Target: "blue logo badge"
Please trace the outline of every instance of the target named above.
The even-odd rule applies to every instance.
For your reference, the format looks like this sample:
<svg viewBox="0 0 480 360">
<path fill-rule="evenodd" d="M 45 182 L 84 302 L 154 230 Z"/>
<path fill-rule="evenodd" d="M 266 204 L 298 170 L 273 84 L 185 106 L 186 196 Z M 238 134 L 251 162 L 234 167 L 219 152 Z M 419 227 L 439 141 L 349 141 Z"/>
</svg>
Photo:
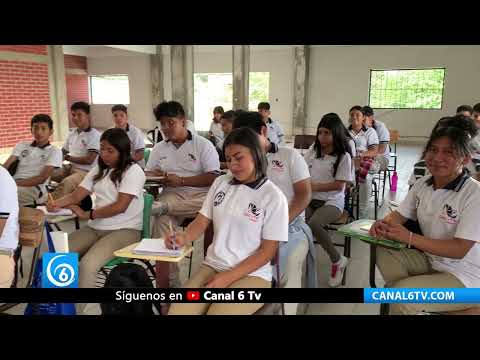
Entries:
<svg viewBox="0 0 480 360">
<path fill-rule="evenodd" d="M 44 253 L 42 259 L 42 288 L 78 288 L 78 253 Z"/>
</svg>

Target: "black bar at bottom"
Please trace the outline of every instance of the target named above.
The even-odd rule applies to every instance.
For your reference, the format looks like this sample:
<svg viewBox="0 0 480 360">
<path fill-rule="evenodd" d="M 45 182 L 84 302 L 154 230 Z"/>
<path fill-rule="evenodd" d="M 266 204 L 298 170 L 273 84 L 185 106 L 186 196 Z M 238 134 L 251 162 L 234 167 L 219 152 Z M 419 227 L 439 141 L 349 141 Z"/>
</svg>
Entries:
<svg viewBox="0 0 480 360">
<path fill-rule="evenodd" d="M 125 289 L 98 288 L 94 289 L 63 289 L 59 288 L 47 289 L 31 289 L 26 288 L 12 289 L 0 289 L 0 303 L 103 303 L 121 301 L 129 302 L 134 301 L 160 301 L 169 303 L 180 302 L 249 302 L 274 303 L 363 303 L 363 288 L 351 288 L 285 289 L 205 289 Z"/>
</svg>

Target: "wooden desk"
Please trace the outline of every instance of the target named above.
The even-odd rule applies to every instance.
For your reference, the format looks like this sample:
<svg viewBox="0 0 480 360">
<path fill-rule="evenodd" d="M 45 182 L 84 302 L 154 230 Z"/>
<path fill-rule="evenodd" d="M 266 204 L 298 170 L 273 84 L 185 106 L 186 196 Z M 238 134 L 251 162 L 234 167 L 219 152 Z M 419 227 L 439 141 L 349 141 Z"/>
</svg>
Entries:
<svg viewBox="0 0 480 360">
<path fill-rule="evenodd" d="M 192 253 L 194 247 L 190 246 L 185 247 L 183 252 L 181 256 L 177 257 L 158 256 L 152 255 L 141 255 L 133 253 L 132 251 L 139 243 L 137 242 L 114 252 L 114 255 L 118 257 L 149 260 L 154 260 L 155 262 L 156 288 L 169 288 L 169 267 L 170 263 L 177 263 L 184 259 L 187 256 Z"/>
</svg>

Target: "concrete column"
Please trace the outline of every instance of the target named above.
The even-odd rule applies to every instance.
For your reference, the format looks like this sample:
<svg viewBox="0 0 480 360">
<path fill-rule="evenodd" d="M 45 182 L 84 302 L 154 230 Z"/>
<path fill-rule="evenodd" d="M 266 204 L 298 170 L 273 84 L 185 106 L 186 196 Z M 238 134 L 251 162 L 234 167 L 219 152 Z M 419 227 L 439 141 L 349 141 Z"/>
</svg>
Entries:
<svg viewBox="0 0 480 360">
<path fill-rule="evenodd" d="M 249 100 L 249 77 L 250 55 L 250 45 L 232 45 L 233 75 L 233 109 L 235 110 L 239 109 L 248 110 Z"/>
<path fill-rule="evenodd" d="M 307 97 L 308 93 L 309 59 L 310 50 L 308 45 L 294 46 L 294 90 L 293 94 L 294 98 L 293 105 L 293 134 L 305 134 L 305 130 L 307 123 L 307 113 L 306 115 L 308 101 Z"/>
<path fill-rule="evenodd" d="M 164 82 L 163 61 L 162 45 L 156 45 L 156 54 L 150 54 L 151 80 L 152 89 L 151 87 L 152 95 L 152 109 L 160 103 L 165 100 Z M 152 112 L 152 129 L 157 125 L 155 119 Z"/>
<path fill-rule="evenodd" d="M 172 99 L 181 103 L 184 107 L 187 119 L 194 121 L 194 99 L 193 76 L 194 71 L 193 60 L 193 45 L 173 45 L 170 47 L 172 86 Z"/>
<path fill-rule="evenodd" d="M 49 83 L 49 89 L 52 114 L 52 119 L 54 123 L 54 141 L 64 141 L 68 135 L 69 127 L 69 123 L 67 103 L 67 97 L 65 71 L 63 47 L 60 45 L 48 45 L 48 61 Z"/>
</svg>

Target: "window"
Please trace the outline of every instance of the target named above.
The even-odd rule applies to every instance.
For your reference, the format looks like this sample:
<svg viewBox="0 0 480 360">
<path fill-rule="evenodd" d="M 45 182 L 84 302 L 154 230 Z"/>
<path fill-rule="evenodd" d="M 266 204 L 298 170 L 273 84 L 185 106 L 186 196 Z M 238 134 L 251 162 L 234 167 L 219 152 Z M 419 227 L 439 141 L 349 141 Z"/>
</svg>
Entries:
<svg viewBox="0 0 480 360">
<path fill-rule="evenodd" d="M 90 96 L 92 104 L 123 104 L 127 105 L 130 103 L 129 92 L 129 82 L 128 75 L 97 75 L 93 76 L 90 76 Z"/>
<path fill-rule="evenodd" d="M 370 75 L 370 83 L 369 104 L 372 108 L 383 109 L 442 109 L 443 94 L 445 73 L 445 68 L 438 68 L 436 69 L 388 70 L 371 70 Z"/>
<path fill-rule="evenodd" d="M 209 131 L 213 115 L 213 109 L 217 106 L 222 106 L 225 111 L 231 110 L 233 106 L 233 78 L 232 73 L 196 73 L 194 76 L 194 109 L 195 127 L 197 131 Z M 269 82 L 270 72 L 249 72 L 249 109 L 255 111 L 259 102 L 264 101 L 268 101 L 269 95 Z"/>
</svg>

